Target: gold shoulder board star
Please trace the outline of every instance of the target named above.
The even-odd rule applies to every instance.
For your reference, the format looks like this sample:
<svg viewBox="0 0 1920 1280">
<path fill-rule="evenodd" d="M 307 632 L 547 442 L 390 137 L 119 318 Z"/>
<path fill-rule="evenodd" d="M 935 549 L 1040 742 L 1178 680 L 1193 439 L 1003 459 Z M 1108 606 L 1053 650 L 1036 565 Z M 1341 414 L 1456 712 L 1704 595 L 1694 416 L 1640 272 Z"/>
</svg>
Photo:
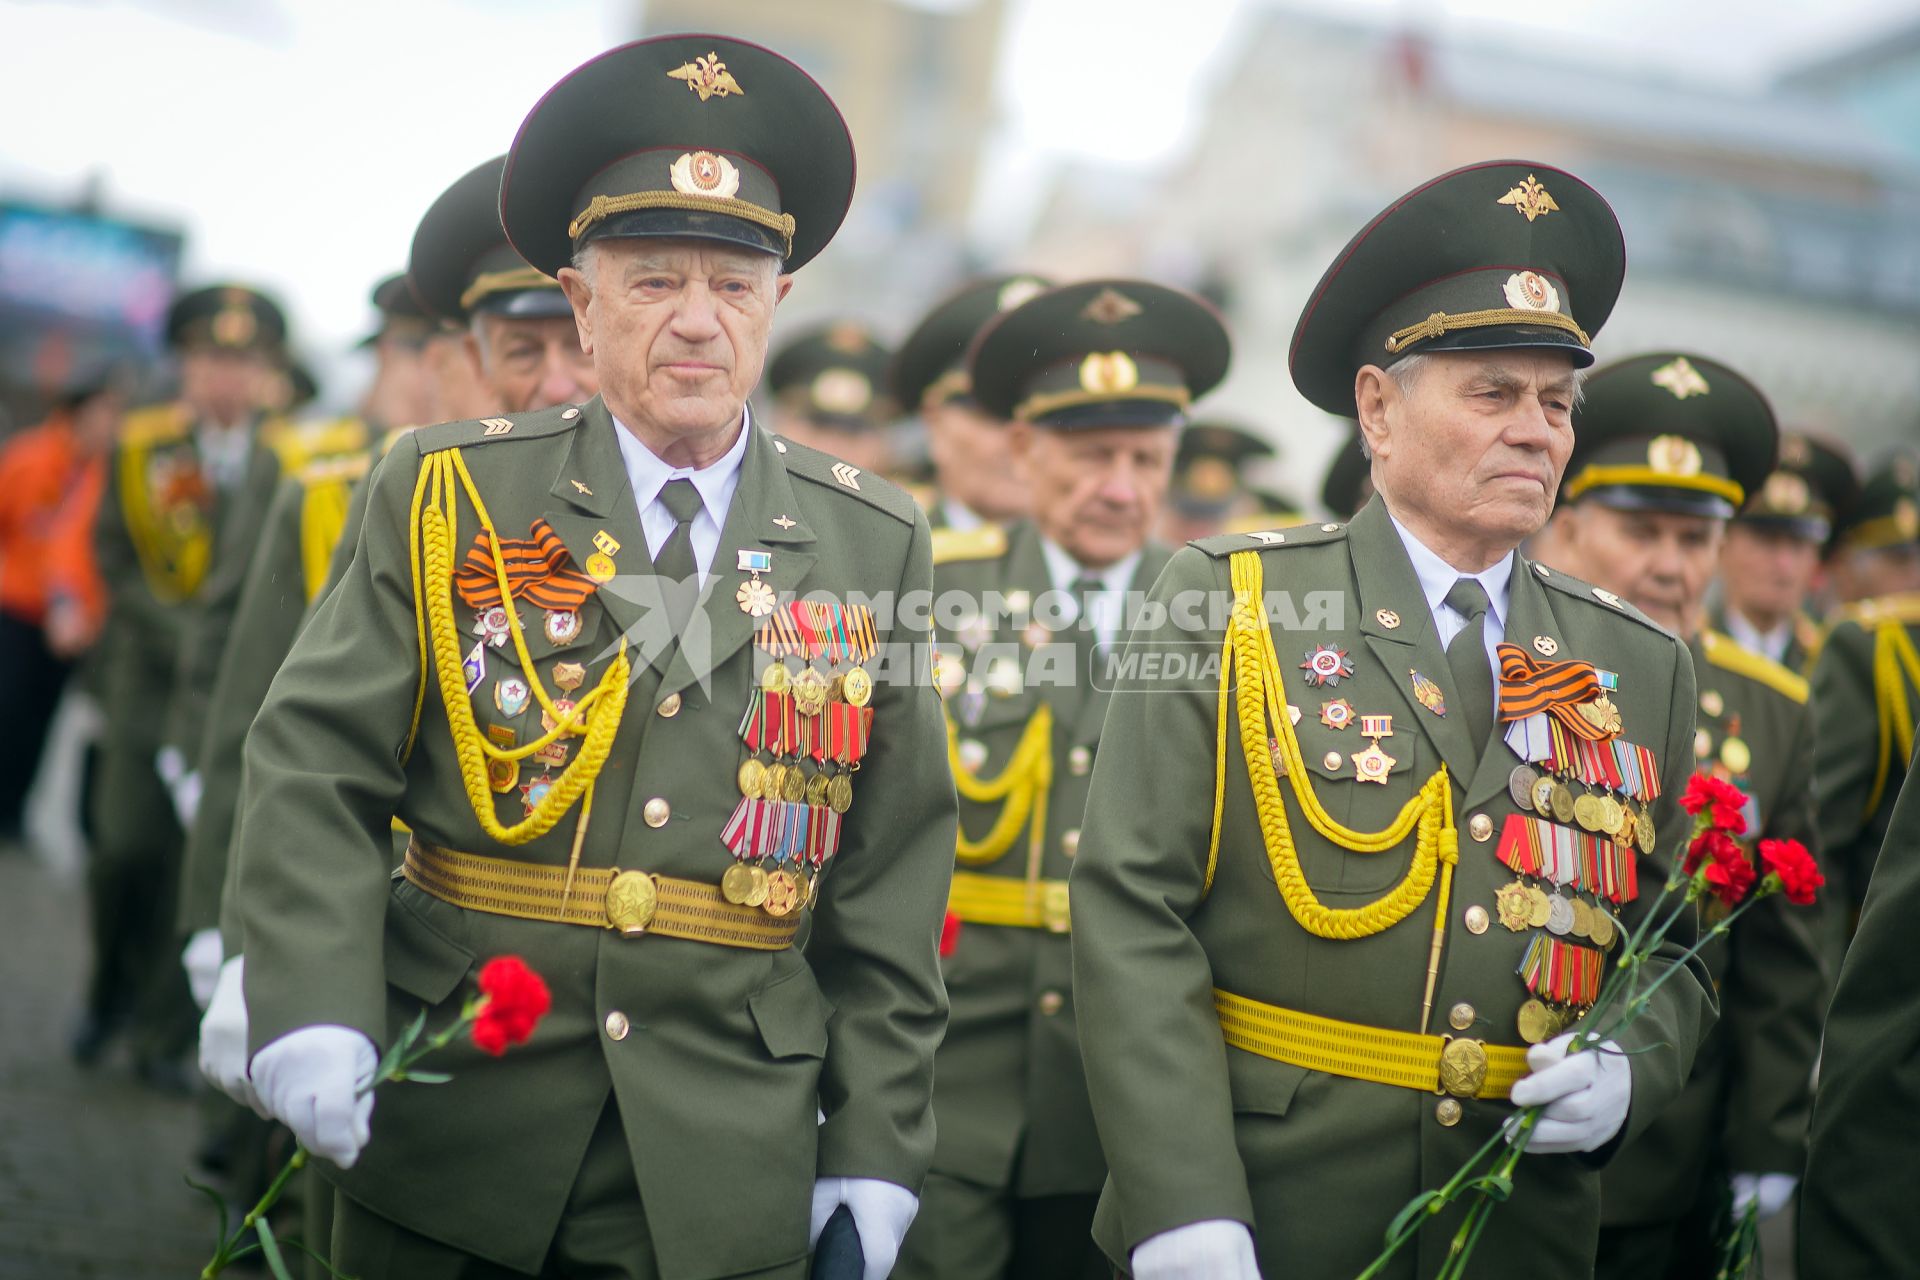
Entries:
<svg viewBox="0 0 1920 1280">
<path fill-rule="evenodd" d="M 570 481 L 578 492 L 587 496 L 592 496 L 592 491 L 587 485 L 577 480 Z"/>
<path fill-rule="evenodd" d="M 1497 203 L 1512 206 L 1531 223 L 1538 217 L 1560 210 L 1558 204 L 1533 175 L 1529 174 L 1525 180 L 1497 199 Z"/>
<path fill-rule="evenodd" d="M 771 522 L 784 531 L 793 528 L 797 522 L 789 518 L 783 513 Z"/>
</svg>

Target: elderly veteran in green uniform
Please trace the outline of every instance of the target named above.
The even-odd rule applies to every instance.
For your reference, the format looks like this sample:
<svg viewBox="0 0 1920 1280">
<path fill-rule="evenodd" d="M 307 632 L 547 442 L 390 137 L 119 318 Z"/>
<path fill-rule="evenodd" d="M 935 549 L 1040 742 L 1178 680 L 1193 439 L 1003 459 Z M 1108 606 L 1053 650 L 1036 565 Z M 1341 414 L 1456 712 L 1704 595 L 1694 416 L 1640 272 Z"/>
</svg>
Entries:
<svg viewBox="0 0 1920 1280">
<path fill-rule="evenodd" d="M 1093 1111 L 1112 1176 L 1094 1230 L 1111 1257 L 1137 1277 L 1353 1276 L 1369 1265 L 1400 1208 L 1461 1166 L 1521 1104 L 1545 1108 L 1510 1195 L 1479 1237 L 1476 1276 L 1590 1276 L 1600 1207 L 1598 1165 L 1678 1093 L 1713 1003 L 1702 972 L 1676 972 L 1619 1042 L 1568 1056 L 1572 1028 L 1597 991 L 1611 949 L 1640 922 L 1684 827 L 1676 802 L 1692 757 L 1694 667 L 1684 647 L 1618 596 L 1517 556 L 1514 548 L 1547 518 L 1573 443 L 1572 413 L 1591 338 L 1610 313 L 1625 270 L 1621 232 L 1605 200 L 1571 173 L 1505 160 L 1454 170 L 1408 193 L 1356 234 L 1314 290 L 1297 327 L 1290 362 L 1294 383 L 1317 408 L 1359 418 L 1378 494 L 1352 520 L 1207 539 L 1176 554 L 1148 600 L 1167 620 L 1128 649 L 1137 671 L 1113 692 L 1071 884 L 1075 993 Z M 1442 1266 L 1459 1211 L 1445 1211 L 1381 1274 L 1430 1277 Z M 1198 681 L 1182 659 L 1197 652 L 1218 660 Z"/>
<path fill-rule="evenodd" d="M 1914 1153 L 1920 1149 L 1920 984 L 1913 979 L 1914 922 L 1920 905 L 1920 819 L 1920 763 L 1911 760 L 1888 826 L 1888 841 L 1907 856 L 1886 859 L 1875 873 L 1827 1015 L 1805 1183 L 1801 1189 L 1797 1233 L 1798 1275 L 1826 1280 L 1873 1280 L 1920 1275 L 1913 1243 L 1912 1221 Z"/>
<path fill-rule="evenodd" d="M 906 495 L 876 477 L 765 432 L 747 412 L 778 299 L 837 229 L 852 195 L 852 141 L 825 91 L 779 54 L 726 36 L 670 36 L 620 47 L 571 72 L 533 108 L 509 152 L 499 203 L 508 238 L 530 265 L 562 280 L 603 392 L 585 405 L 425 428 L 399 440 L 377 469 L 352 564 L 297 640 L 250 735 L 238 852 L 254 1089 L 323 1161 L 338 1188 L 333 1264 L 362 1278 L 498 1273 L 682 1278 L 804 1275 L 812 1232 L 846 1204 L 875 1280 L 890 1266 L 932 1151 L 931 1062 L 947 1013 L 935 952 L 955 833 L 953 786 L 936 762 L 945 741 L 922 600 L 931 588 L 930 530 Z M 424 1002 L 435 1026 L 456 1015 L 477 960 L 516 952 L 547 979 L 554 1005 L 529 1045 L 497 1060 L 459 1044 L 438 1056 L 452 1083 L 355 1097 L 383 1045 Z M 401 872 L 390 878 L 389 816 L 414 832 Z M 687 582 L 705 585 L 691 613 L 664 624 Z"/>
<path fill-rule="evenodd" d="M 1006 440 L 1034 499 L 1031 521 L 936 537 L 936 597 L 969 604 L 943 636 L 942 685 L 947 693 L 951 762 L 963 805 L 944 969 L 953 1013 L 936 1065 L 937 1148 L 919 1214 L 896 1273 L 903 1277 L 1054 1278 L 1110 1274 L 1089 1232 L 1105 1169 L 1087 1097 L 1074 1025 L 1066 879 L 1080 840 L 1086 793 L 1111 686 L 1100 659 L 1119 653 L 1138 603 L 1168 561 L 1169 549 L 1151 538 L 1166 498 L 1185 409 L 1224 377 L 1231 349 L 1226 330 L 1209 304 L 1182 292 L 1134 279 L 1084 282 L 1042 293 L 989 323 L 973 350 L 970 387 L 984 410 L 1012 423 Z"/>
<path fill-rule="evenodd" d="M 211 954 L 218 983 L 206 982 L 217 1003 L 202 1020 L 200 1066 L 208 1078 L 242 1102 L 254 1102 L 246 1073 L 246 1026 L 237 935 L 230 955 L 222 937 L 222 896 L 227 883 L 246 735 L 311 605 L 346 568 L 337 552 L 350 529 L 356 539 L 364 517 L 365 477 L 370 464 L 413 424 L 400 424 L 367 452 L 313 464 L 283 483 L 269 517 L 238 609 L 199 754 L 205 793 L 188 839 L 179 927 L 189 935 L 188 971 Z M 469 358 L 498 413 L 539 410 L 587 400 L 597 389 L 597 379 L 580 346 L 572 311 L 556 279 L 528 266 L 508 244 L 498 216 L 498 193 L 505 157 L 500 155 L 463 175 L 430 206 L 417 228 L 407 277 L 405 310 L 462 327 Z M 382 286 L 390 310 L 404 307 Z"/>
<path fill-rule="evenodd" d="M 1719 560 L 1719 596 L 1710 613 L 1711 625 L 1744 647 L 1804 674 L 1819 643 L 1819 625 L 1807 610 L 1833 530 L 1835 514 L 1849 507 L 1860 485 L 1850 456 L 1836 445 L 1801 433 L 1782 433 L 1778 465 L 1728 525 Z"/>
<path fill-rule="evenodd" d="M 1592 372 L 1575 415 L 1576 445 L 1564 488 L 1567 504 L 1559 514 L 1566 568 L 1618 594 L 1688 643 L 1699 687 L 1693 768 L 1735 784 L 1747 795 L 1745 849 L 1762 840 L 1798 840 L 1818 854 L 1813 805 L 1813 721 L 1804 677 L 1704 626 L 1705 600 L 1728 522 L 1766 488 L 1779 437 L 1771 409 L 1760 390 L 1730 367 L 1698 355 L 1667 350 L 1626 359 Z M 1718 1235 L 1736 1218 L 1756 1199 L 1763 1218 L 1786 1206 L 1803 1168 L 1813 1069 L 1828 983 L 1813 914 L 1776 896 L 1751 910 L 1703 956 L 1717 986 L 1722 1017 L 1700 1045 L 1685 1090 L 1604 1170 L 1598 1275 L 1637 1280 L 1709 1276 L 1716 1268 Z M 1709 922 L 1724 911 L 1712 902 L 1702 910 Z"/>
<path fill-rule="evenodd" d="M 887 475 L 895 463 L 891 430 L 901 415 L 886 387 L 885 376 L 892 355 L 865 323 L 840 319 L 802 333 L 775 353 L 768 367 L 766 382 L 772 429 L 783 437 L 819 450 L 874 475 Z"/>
<path fill-rule="evenodd" d="M 358 412 L 371 437 L 377 438 L 390 429 L 427 421 L 432 408 L 431 375 L 424 352 L 437 324 L 414 296 L 404 271 L 384 277 L 374 288 L 370 297 L 379 318 L 373 330 L 356 345 L 372 354 L 375 362 L 374 376 L 360 402 Z"/>
<path fill-rule="evenodd" d="M 191 291 L 174 300 L 165 329 L 179 362 L 180 398 L 129 414 L 107 469 L 107 486 L 95 525 L 95 543 L 110 607 L 98 656 L 101 700 L 107 714 L 92 802 L 93 856 L 88 868 L 95 958 L 85 1017 L 74 1042 L 76 1057 L 90 1062 L 137 1010 L 140 1063 L 163 1075 L 191 1038 L 193 1003 L 179 965 L 171 925 L 183 834 L 168 784 L 186 772 L 173 756 L 166 777 L 159 771 L 167 712 L 200 603 L 252 546 L 243 494 L 254 469 L 278 470 L 270 451 L 257 443 L 265 384 L 283 353 L 286 325 L 278 305 L 255 289 L 227 284 Z"/>
<path fill-rule="evenodd" d="M 1263 501 L 1254 497 L 1245 468 L 1258 460 L 1274 458 L 1277 451 L 1272 443 L 1247 427 L 1224 421 L 1192 423 L 1181 435 L 1162 534 L 1173 546 L 1214 534 L 1271 527 L 1277 522 L 1267 518 L 1247 527 L 1246 518 L 1263 514 Z"/>
<path fill-rule="evenodd" d="M 1920 486 L 1911 458 L 1897 457 L 1869 477 L 1839 523 L 1830 562 L 1850 601 L 1836 613 L 1815 661 L 1812 677 L 1816 723 L 1815 779 L 1826 867 L 1842 942 L 1864 900 L 1914 745 L 1916 717 L 1920 717 Z"/>
<path fill-rule="evenodd" d="M 1008 422 L 987 412 L 973 394 L 966 358 L 973 339 L 985 324 L 1051 286 L 1051 281 L 1031 274 L 996 274 L 968 282 L 937 303 L 902 342 L 894 355 L 889 378 L 895 401 L 909 412 L 917 412 L 925 430 L 928 453 L 934 468 L 934 489 L 928 508 L 935 531 L 950 528 L 966 533 L 987 524 L 1003 525 L 1028 513 L 1027 483 L 1017 472 L 1006 442 Z"/>
</svg>

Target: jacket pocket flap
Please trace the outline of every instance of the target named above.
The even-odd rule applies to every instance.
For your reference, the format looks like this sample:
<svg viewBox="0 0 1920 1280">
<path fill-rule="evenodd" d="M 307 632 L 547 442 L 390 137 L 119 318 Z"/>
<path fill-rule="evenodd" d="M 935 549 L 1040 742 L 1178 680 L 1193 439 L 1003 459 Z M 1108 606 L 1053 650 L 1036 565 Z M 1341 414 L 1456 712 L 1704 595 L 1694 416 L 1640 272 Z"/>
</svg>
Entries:
<svg viewBox="0 0 1920 1280">
<path fill-rule="evenodd" d="M 833 1010 L 814 981 L 810 970 L 801 968 L 788 977 L 782 978 L 756 992 L 749 1000 L 749 1008 L 767 1051 L 774 1058 L 803 1057 L 824 1058 L 828 1045 L 827 1020 Z"/>
<path fill-rule="evenodd" d="M 1282 1116 L 1286 1114 L 1301 1082 L 1309 1069 L 1267 1058 L 1245 1050 L 1227 1047 L 1228 1082 L 1234 1111 Z"/>
<path fill-rule="evenodd" d="M 448 938 L 394 893 L 388 899 L 383 952 L 386 978 L 391 986 L 436 1006 L 453 993 L 473 966 L 474 954 Z"/>
</svg>

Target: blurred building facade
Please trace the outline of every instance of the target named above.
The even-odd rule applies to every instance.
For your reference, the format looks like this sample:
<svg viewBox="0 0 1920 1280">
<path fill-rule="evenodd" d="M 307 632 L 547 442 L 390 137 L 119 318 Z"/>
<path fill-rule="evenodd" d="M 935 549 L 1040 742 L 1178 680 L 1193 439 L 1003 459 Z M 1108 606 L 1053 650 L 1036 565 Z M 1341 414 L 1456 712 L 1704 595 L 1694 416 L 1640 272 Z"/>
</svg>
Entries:
<svg viewBox="0 0 1920 1280">
<path fill-rule="evenodd" d="M 1787 422 L 1836 434 L 1869 457 L 1915 435 L 1920 419 L 1920 156 L 1837 104 L 1783 91 L 1752 95 L 1563 62 L 1527 50 L 1459 42 L 1273 10 L 1253 14 L 1186 154 L 1166 171 L 1152 176 L 1062 173 L 1021 257 L 1066 276 L 1153 269 L 1222 299 L 1236 332 L 1235 372 L 1213 402 L 1278 435 L 1287 453 L 1286 488 L 1305 499 L 1347 427 L 1303 403 L 1285 371 L 1293 324 L 1320 272 L 1351 234 L 1391 199 L 1433 174 L 1477 160 L 1514 155 L 1563 166 L 1589 180 L 1615 204 L 1627 238 L 1629 273 L 1620 304 L 1597 343 L 1602 360 L 1657 346 L 1691 348 L 1727 361 L 1756 378 Z M 1920 51 L 1910 51 L 1905 66 L 1920 69 Z"/>
</svg>

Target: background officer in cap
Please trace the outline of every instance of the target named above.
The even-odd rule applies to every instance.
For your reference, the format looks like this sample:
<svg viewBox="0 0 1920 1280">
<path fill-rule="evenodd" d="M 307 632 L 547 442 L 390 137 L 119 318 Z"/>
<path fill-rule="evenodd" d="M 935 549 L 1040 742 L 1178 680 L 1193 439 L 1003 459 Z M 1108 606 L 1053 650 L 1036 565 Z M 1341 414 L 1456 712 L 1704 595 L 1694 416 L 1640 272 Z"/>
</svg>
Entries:
<svg viewBox="0 0 1920 1280">
<path fill-rule="evenodd" d="M 1813 721 L 1804 678 L 1704 625 L 1706 590 L 1722 551 L 1722 532 L 1735 513 L 1798 496 L 1768 477 L 1779 439 L 1772 411 L 1760 391 L 1733 369 L 1698 355 L 1665 350 L 1620 361 L 1590 375 L 1575 415 L 1576 445 L 1564 488 L 1567 505 L 1559 514 L 1566 568 L 1618 594 L 1688 643 L 1700 691 L 1693 768 L 1737 785 L 1749 798 L 1744 846 L 1750 853 L 1759 840 L 1798 840 L 1818 855 L 1813 805 Z M 1685 1090 L 1604 1170 L 1598 1275 L 1636 1280 L 1708 1276 L 1716 1267 L 1718 1238 L 1736 1217 L 1756 1198 L 1763 1218 L 1786 1206 L 1802 1170 L 1822 1009 L 1829 984 L 1813 914 L 1777 896 L 1755 907 L 1702 955 L 1717 986 L 1722 1016 L 1699 1046 Z M 1702 910 L 1709 924 L 1725 910 L 1712 902 Z"/>
<path fill-rule="evenodd" d="M 1838 524 L 1831 561 L 1835 582 L 1848 604 L 1837 613 L 1816 657 L 1812 678 L 1816 723 L 1817 803 L 1837 930 L 1844 936 L 1858 914 L 1887 833 L 1894 802 L 1913 751 L 1916 716 L 1920 716 L 1920 485 L 1912 459 L 1898 456 L 1868 478 Z"/>
<path fill-rule="evenodd" d="M 623 46 L 574 70 L 529 114 L 509 154 L 501 194 L 502 225 L 527 263 L 562 280 L 604 394 L 584 405 L 425 428 L 398 441 L 373 476 L 364 529 L 347 572 L 300 635 L 250 735 L 238 849 L 253 1082 L 264 1104 L 327 1162 L 338 1189 L 334 1265 L 360 1277 L 447 1274 L 484 1262 L 523 1273 L 636 1277 L 804 1274 L 811 1235 L 842 1204 L 850 1208 L 872 1278 L 887 1271 L 932 1151 L 930 1060 L 946 1020 L 935 947 L 955 834 L 952 787 L 936 761 L 943 736 L 924 621 L 879 603 L 931 588 L 930 532 L 909 499 L 884 481 L 764 432 L 747 413 L 778 299 L 837 229 L 852 195 L 852 142 L 827 94 L 782 56 L 723 36 L 673 36 Z M 435 1025 L 455 1016 L 476 960 L 518 953 L 548 981 L 554 1006 L 529 1046 L 497 1059 L 454 1045 L 437 1060 L 453 1082 L 355 1099 L 380 1045 L 424 1002 Z M 413 830 L 402 876 L 390 878 L 389 816 Z M 687 581 L 707 588 L 688 615 L 675 615 Z"/>
<path fill-rule="evenodd" d="M 264 386 L 284 351 L 285 320 L 277 305 L 255 289 L 227 284 L 184 293 L 170 309 L 165 332 L 179 359 L 180 399 L 130 414 L 106 469 L 108 480 L 94 528 L 98 567 L 110 603 L 98 657 L 101 703 L 107 714 L 92 799 L 93 847 L 89 875 L 94 945 L 93 978 L 74 1052 L 84 1062 L 98 1057 L 110 1035 L 131 1015 L 137 1016 L 135 1053 L 148 1075 L 171 1079 L 176 1057 L 192 1039 L 193 1005 L 175 951 L 171 926 L 183 835 L 168 782 L 185 776 L 184 758 L 173 754 L 166 779 L 158 768 L 169 730 L 187 720 L 202 658 L 196 647 L 200 613 L 242 570 L 258 517 L 249 500 L 254 476 L 277 474 L 278 461 L 258 443 Z"/>
<path fill-rule="evenodd" d="M 1276 450 L 1270 442 L 1246 428 L 1222 420 L 1192 424 L 1181 434 L 1162 534 L 1174 546 L 1221 532 L 1241 531 L 1246 520 L 1263 515 L 1263 502 L 1253 494 L 1246 468 L 1260 460 L 1274 458 Z M 1260 527 L 1297 520 L 1257 520 Z"/>
<path fill-rule="evenodd" d="M 360 454 L 314 463 L 283 483 L 269 515 L 237 613 L 198 758 L 205 792 L 187 841 L 179 926 L 189 937 L 186 961 L 204 1008 L 214 996 L 216 974 L 221 1003 L 202 1020 L 202 1071 L 242 1102 L 253 1102 L 246 1072 L 243 964 L 222 942 L 222 895 L 228 876 L 246 735 L 309 607 L 346 568 L 336 551 L 349 530 L 356 540 L 366 507 L 363 480 L 371 463 L 416 423 L 401 423 Z M 486 392 L 489 412 L 537 410 L 587 400 L 597 388 L 597 378 L 580 346 L 571 311 L 557 280 L 527 265 L 508 244 L 497 213 L 503 155 L 471 169 L 434 201 L 417 229 L 404 290 L 424 324 L 455 327 L 464 360 Z M 376 292 L 391 311 L 403 308 L 384 284 Z"/>
<path fill-rule="evenodd" d="M 934 468 L 935 491 L 928 509 L 934 528 L 969 531 L 983 524 L 1004 524 L 1028 512 L 1026 481 L 1016 472 L 1006 443 L 1007 423 L 987 412 L 973 394 L 965 354 L 979 330 L 994 317 L 1023 303 L 1051 285 L 1050 281 L 1028 274 L 1000 274 L 969 282 L 938 303 L 903 341 L 893 359 L 890 380 L 895 399 L 905 410 L 918 413 L 925 429 L 928 452 Z"/>
<path fill-rule="evenodd" d="M 1920 1107 L 1920 987 L 1913 981 L 1913 923 L 1920 910 L 1920 859 L 1909 855 L 1920 843 L 1920 771 L 1910 767 L 1888 823 L 1888 841 L 1910 856 L 1888 858 L 1876 869 L 1827 1014 L 1805 1185 L 1801 1188 L 1797 1243 L 1799 1275 L 1840 1280 L 1865 1280 L 1913 1274 L 1911 1171 Z"/>
<path fill-rule="evenodd" d="M 1208 539 L 1175 555 L 1150 597 L 1167 619 L 1128 650 L 1140 673 L 1114 691 L 1071 883 L 1076 997 L 1091 1099 L 1112 1178 L 1095 1226 L 1108 1255 L 1141 1278 L 1287 1275 L 1354 1276 L 1371 1262 L 1395 1213 L 1492 1139 L 1514 1104 L 1545 1107 L 1512 1193 L 1480 1235 L 1476 1274 L 1588 1277 L 1600 1210 L 1596 1161 L 1679 1091 L 1711 1000 L 1697 970 L 1675 973 L 1618 1045 L 1566 1056 L 1570 1028 L 1594 994 L 1610 950 L 1646 910 L 1622 876 L 1635 864 L 1643 886 L 1664 880 L 1690 754 L 1695 683 L 1685 648 L 1622 600 L 1514 554 L 1546 518 L 1570 450 L 1578 375 L 1623 279 L 1623 248 L 1612 210 L 1578 178 L 1544 165 L 1497 161 L 1452 172 L 1414 190 L 1359 232 L 1316 288 L 1295 332 L 1294 383 L 1320 409 L 1359 416 L 1378 493 L 1352 521 Z M 1641 781 L 1606 797 L 1544 739 L 1546 716 L 1617 734 Z M 1610 828 L 1593 868 L 1544 879 L 1525 849 L 1596 834 L 1603 815 Z M 1430 1277 L 1442 1266 L 1458 1212 L 1443 1212 L 1383 1274 Z M 1222 654 L 1232 655 L 1203 681 L 1147 678 L 1182 653 Z M 1546 663 L 1577 663 L 1578 686 L 1561 694 L 1534 682 Z M 1545 710 L 1495 712 L 1502 686 Z M 1536 787 L 1563 806 L 1548 820 L 1532 804 Z"/>
<path fill-rule="evenodd" d="M 1171 554 L 1151 536 L 1163 508 L 1186 408 L 1223 378 L 1231 350 L 1226 330 L 1210 305 L 1179 291 L 1137 280 L 1100 280 L 1045 291 L 989 322 L 973 348 L 969 386 L 984 411 L 1011 422 L 1006 441 L 1033 498 L 1031 522 L 944 533 L 936 540 L 936 596 L 972 600 L 977 612 L 953 631 L 942 662 L 953 773 L 963 802 L 944 971 L 953 1010 L 934 1076 L 938 1142 L 922 1205 L 896 1274 L 905 1277 L 1076 1277 L 1108 1273 L 1089 1231 L 1105 1172 L 1075 1038 L 1066 878 L 1079 844 L 1088 783 L 1112 684 L 1101 657 L 1117 656 L 1137 604 Z"/>
<path fill-rule="evenodd" d="M 770 421 L 777 434 L 837 457 L 867 474 L 889 475 L 894 464 L 892 429 L 901 415 L 884 383 L 891 354 L 864 323 L 843 319 L 816 327 L 796 337 L 776 352 L 768 368 L 766 383 L 771 400 Z"/>
<path fill-rule="evenodd" d="M 433 398 L 424 350 L 437 324 L 416 299 L 404 272 L 384 277 L 373 290 L 370 298 L 379 316 L 377 327 L 357 344 L 374 355 L 375 374 L 360 402 L 358 412 L 373 440 L 394 428 L 432 421 Z"/>
<path fill-rule="evenodd" d="M 1802 434 L 1782 434 L 1778 466 L 1727 527 L 1719 565 L 1720 597 L 1713 607 L 1710 624 L 1742 646 L 1804 674 L 1818 641 L 1819 625 L 1806 610 L 1833 527 L 1834 514 L 1850 505 L 1859 486 L 1850 457 L 1839 446 Z"/>
</svg>

